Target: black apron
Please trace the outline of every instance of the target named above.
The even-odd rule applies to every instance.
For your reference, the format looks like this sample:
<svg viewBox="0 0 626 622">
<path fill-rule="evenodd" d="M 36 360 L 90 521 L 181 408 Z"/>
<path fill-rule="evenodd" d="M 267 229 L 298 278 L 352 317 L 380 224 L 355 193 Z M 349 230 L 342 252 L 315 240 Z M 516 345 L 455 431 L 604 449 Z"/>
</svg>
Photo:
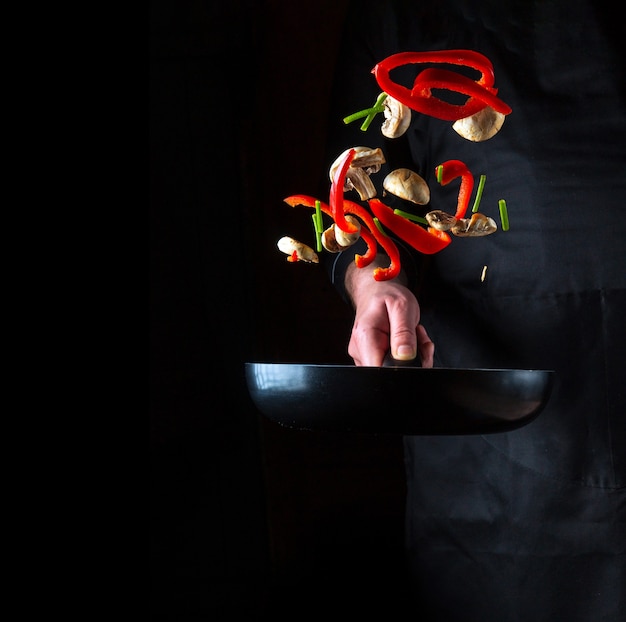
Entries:
<svg viewBox="0 0 626 622">
<path fill-rule="evenodd" d="M 458 182 L 441 188 L 433 177 L 436 165 L 453 158 L 464 161 L 476 177 L 487 175 L 480 210 L 500 224 L 498 201 L 505 198 L 511 229 L 481 238 L 458 238 L 422 266 L 417 287 L 424 325 L 435 344 L 435 366 L 554 369 L 555 387 L 547 407 L 533 423 L 511 433 L 469 437 L 409 437 L 405 438 L 407 485 L 406 544 L 417 609 L 438 622 L 616 621 L 626 619 L 626 105 L 626 32 L 618 19 L 603 14 L 588 1 L 566 2 L 443 2 L 424 9 L 413 2 L 359 3 L 359 17 L 349 17 L 354 36 L 368 42 L 362 57 L 353 39 L 349 53 L 353 73 L 340 70 L 351 111 L 365 107 L 358 81 L 368 79 L 361 66 L 400 51 L 466 47 L 483 53 L 493 62 L 499 96 L 514 109 L 495 138 L 478 144 L 461 139 L 446 122 L 416 114 L 405 139 L 382 142 L 390 169 L 406 165 L 420 173 L 432 187 L 429 208 L 455 212 Z M 371 133 L 356 143 L 372 146 Z"/>
</svg>

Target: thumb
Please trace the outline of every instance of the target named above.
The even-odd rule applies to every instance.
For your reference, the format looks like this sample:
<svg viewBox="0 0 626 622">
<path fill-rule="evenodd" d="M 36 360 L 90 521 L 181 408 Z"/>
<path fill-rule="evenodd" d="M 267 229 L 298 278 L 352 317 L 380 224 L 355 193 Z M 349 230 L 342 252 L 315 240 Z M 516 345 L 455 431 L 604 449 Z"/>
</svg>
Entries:
<svg viewBox="0 0 626 622">
<path fill-rule="evenodd" d="M 392 357 L 397 360 L 401 360 L 405 361 L 412 360 L 417 357 L 417 340 L 415 328 L 404 325 L 390 328 L 390 348 Z"/>
</svg>

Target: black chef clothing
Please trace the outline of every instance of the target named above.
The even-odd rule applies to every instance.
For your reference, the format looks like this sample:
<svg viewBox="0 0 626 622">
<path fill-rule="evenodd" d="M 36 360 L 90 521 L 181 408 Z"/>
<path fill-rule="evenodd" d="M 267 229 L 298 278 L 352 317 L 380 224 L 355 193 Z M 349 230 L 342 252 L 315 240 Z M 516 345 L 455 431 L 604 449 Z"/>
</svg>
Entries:
<svg viewBox="0 0 626 622">
<path fill-rule="evenodd" d="M 481 238 L 454 238 L 446 249 L 427 258 L 414 253 L 414 265 L 405 257 L 422 310 L 422 321 L 435 345 L 435 367 L 554 369 L 554 388 L 547 406 L 533 422 L 513 432 L 471 436 L 405 437 L 407 490 L 406 548 L 417 612 L 428 610 L 428 620 L 474 622 L 626 621 L 626 31 L 619 17 L 601 3 L 581 0 L 445 1 L 435 2 L 354 2 L 348 14 L 332 104 L 330 160 L 352 145 L 381 146 L 388 159 L 376 183 L 391 169 L 407 166 L 422 175 L 431 188 L 431 202 L 417 214 L 437 208 L 454 214 L 459 182 L 441 186 L 435 179 L 435 166 L 453 158 L 464 162 L 476 178 L 486 175 L 480 210 L 499 224 L 497 233 Z M 365 134 L 342 118 L 373 104 L 381 90 L 370 71 L 375 63 L 396 52 L 470 48 L 483 54 L 493 63 L 498 96 L 513 108 L 496 137 L 477 144 L 457 136 L 450 123 L 414 112 L 409 131 L 401 139 L 384 139 L 375 122 Z M 343 270 L 354 254 L 347 251 L 329 262 L 335 284 L 342 290 Z M 398 79 L 408 84 L 424 66 L 406 66 Z M 510 229 L 500 227 L 499 200 L 506 200 Z M 396 208 L 393 196 L 382 199 Z"/>
</svg>

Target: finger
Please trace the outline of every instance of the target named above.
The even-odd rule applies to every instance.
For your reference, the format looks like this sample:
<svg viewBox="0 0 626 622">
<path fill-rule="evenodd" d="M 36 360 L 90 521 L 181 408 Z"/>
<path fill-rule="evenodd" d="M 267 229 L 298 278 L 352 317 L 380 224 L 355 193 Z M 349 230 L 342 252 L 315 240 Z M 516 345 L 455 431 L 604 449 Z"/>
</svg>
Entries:
<svg viewBox="0 0 626 622">
<path fill-rule="evenodd" d="M 420 358 L 422 368 L 432 368 L 434 364 L 434 351 L 435 347 L 434 344 L 429 337 L 425 329 L 422 325 L 418 325 L 416 330 L 417 346 Z"/>
<path fill-rule="evenodd" d="M 387 333 L 379 330 L 370 330 L 360 331 L 354 330 L 349 345 L 348 353 L 354 359 L 356 366 L 373 366 L 378 367 L 382 366 L 384 357 L 389 348 L 389 338 Z"/>
<path fill-rule="evenodd" d="M 390 338 L 391 354 L 394 359 L 403 361 L 412 360 L 417 356 L 417 340 L 415 324 L 411 325 L 406 325 L 407 318 L 401 317 L 398 324 L 392 324 Z"/>
</svg>

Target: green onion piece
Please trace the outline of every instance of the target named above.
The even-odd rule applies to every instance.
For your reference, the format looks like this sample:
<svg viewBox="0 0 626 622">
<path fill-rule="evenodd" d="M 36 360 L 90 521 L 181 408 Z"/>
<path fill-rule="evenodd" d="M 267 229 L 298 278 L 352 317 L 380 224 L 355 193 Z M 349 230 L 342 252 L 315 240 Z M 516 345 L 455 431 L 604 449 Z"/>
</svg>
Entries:
<svg viewBox="0 0 626 622">
<path fill-rule="evenodd" d="M 388 237 L 388 235 L 383 228 L 378 218 L 374 216 L 373 220 L 376 226 L 382 234 Z"/>
<path fill-rule="evenodd" d="M 365 117 L 367 117 L 360 128 L 362 131 L 366 131 L 377 114 L 384 112 L 384 108 L 383 103 L 387 96 L 383 91 L 378 97 L 373 107 L 359 111 L 348 116 L 343 119 L 344 124 L 348 124 L 358 119 Z"/>
<path fill-rule="evenodd" d="M 438 165 L 436 169 L 436 179 L 438 183 L 441 183 L 442 178 L 443 174 L 443 165 Z"/>
<path fill-rule="evenodd" d="M 323 232 L 323 222 L 321 210 L 321 202 L 317 199 L 315 203 L 316 210 L 312 217 L 313 222 L 316 236 L 316 248 L 317 252 L 321 252 L 322 250 L 321 236 Z"/>
<path fill-rule="evenodd" d="M 316 199 L 315 204 L 316 213 L 315 211 L 316 225 L 316 229 L 319 233 L 323 233 L 323 222 L 321 208 L 321 201 L 317 200 Z"/>
<path fill-rule="evenodd" d="M 473 213 L 477 212 L 481 200 L 486 179 L 486 175 L 481 175 L 480 178 L 476 194 L 475 201 L 472 208 Z"/>
<path fill-rule="evenodd" d="M 424 218 L 420 216 L 409 213 L 398 209 L 394 209 L 394 213 L 405 218 L 409 220 L 428 225 L 428 221 Z"/>
<path fill-rule="evenodd" d="M 372 109 L 370 108 L 352 114 L 344 118 L 343 119 L 344 124 L 348 124 L 356 120 L 361 118 L 366 117 L 370 114 Z"/>
<path fill-rule="evenodd" d="M 502 225 L 502 231 L 509 231 L 509 221 L 507 207 L 506 202 L 503 198 L 499 202 L 500 217 Z"/>
<path fill-rule="evenodd" d="M 366 131 L 378 113 L 384 112 L 384 108 L 383 103 L 387 96 L 385 92 L 379 93 L 379 95 L 370 113 L 360 127 L 361 131 Z"/>
</svg>

